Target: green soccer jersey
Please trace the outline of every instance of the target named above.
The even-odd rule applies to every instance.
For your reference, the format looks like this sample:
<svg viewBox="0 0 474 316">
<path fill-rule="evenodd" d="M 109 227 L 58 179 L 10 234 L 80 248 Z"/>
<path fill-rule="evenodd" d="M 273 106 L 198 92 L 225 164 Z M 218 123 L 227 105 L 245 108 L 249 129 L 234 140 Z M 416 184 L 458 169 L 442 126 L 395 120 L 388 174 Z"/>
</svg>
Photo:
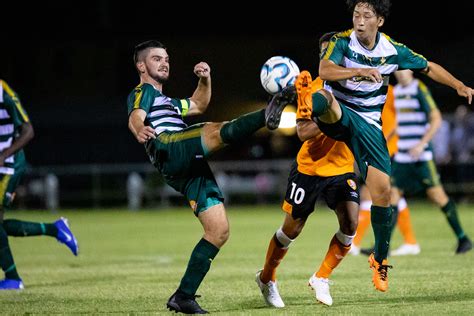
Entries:
<svg viewBox="0 0 474 316">
<path fill-rule="evenodd" d="M 127 102 L 129 115 L 134 109 L 142 109 L 147 113 L 144 125 L 154 127 L 156 136 L 165 131 L 178 131 L 187 127 L 182 118 L 187 115 L 190 105 L 190 99 L 180 99 L 170 98 L 164 95 L 150 84 L 145 83 L 138 86 L 129 94 Z"/>
<path fill-rule="evenodd" d="M 418 158 L 414 158 L 409 154 L 409 150 L 419 143 L 429 128 L 429 116 L 432 110 L 438 108 L 425 84 L 416 79 L 406 86 L 398 84 L 394 87 L 395 106 L 397 114 L 397 134 L 399 135 L 398 146 L 398 151 L 395 155 L 394 160 L 400 163 L 410 163 L 420 161 L 429 161 L 433 159 L 433 153 L 431 144 L 425 145 L 424 149 Z"/>
<path fill-rule="evenodd" d="M 326 51 L 323 55 L 322 59 L 330 60 L 336 64 L 348 68 L 377 68 L 384 79 L 382 83 L 375 83 L 364 78 L 354 77 L 349 79 L 331 82 L 325 82 L 325 89 L 331 91 L 340 104 L 347 106 L 350 110 L 354 111 L 370 124 L 374 125 L 381 129 L 381 112 L 385 103 L 388 89 L 388 79 L 389 75 L 398 70 L 406 69 L 419 70 L 427 68 L 427 60 L 422 56 L 414 52 L 402 44 L 396 42 L 386 35 L 382 33 L 377 34 L 376 42 L 374 48 L 370 50 L 364 47 L 358 40 L 353 29 L 336 34 L 332 37 Z"/>
<path fill-rule="evenodd" d="M 0 80 L 0 152 L 11 146 L 14 139 L 19 133 L 19 129 L 22 124 L 30 122 L 28 115 L 22 106 L 17 94 L 15 93 L 5 81 Z M 0 169 L 0 174 L 7 174 L 11 175 L 15 174 L 15 170 L 17 170 L 25 168 L 26 163 L 24 151 L 20 150 L 16 153 L 6 158 L 4 165 Z"/>
</svg>

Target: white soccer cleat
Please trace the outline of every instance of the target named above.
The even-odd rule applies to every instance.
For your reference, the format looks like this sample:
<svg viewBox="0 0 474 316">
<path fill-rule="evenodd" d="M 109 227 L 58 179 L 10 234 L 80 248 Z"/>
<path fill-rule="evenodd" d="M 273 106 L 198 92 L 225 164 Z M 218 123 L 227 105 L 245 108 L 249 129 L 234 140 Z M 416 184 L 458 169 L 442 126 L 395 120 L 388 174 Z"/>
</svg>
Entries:
<svg viewBox="0 0 474 316">
<path fill-rule="evenodd" d="M 360 255 L 360 247 L 358 247 L 353 244 L 352 243 L 350 250 L 349 249 L 349 254 L 353 255 L 355 256 Z"/>
<path fill-rule="evenodd" d="M 308 282 L 308 284 L 315 292 L 316 299 L 323 304 L 328 305 L 326 306 L 331 306 L 333 302 L 333 300 L 330 294 L 329 287 L 330 282 L 329 279 L 325 278 L 319 278 L 317 277 L 313 274 L 310 278 Z"/>
<path fill-rule="evenodd" d="M 421 251 L 421 249 L 419 245 L 417 244 L 405 244 L 407 243 L 403 244 L 398 248 L 392 251 L 390 251 L 390 255 L 393 256 L 415 255 L 418 255 Z"/>
<path fill-rule="evenodd" d="M 278 308 L 283 308 L 285 305 L 280 296 L 276 282 L 270 281 L 266 284 L 265 284 L 261 281 L 260 276 L 263 270 L 259 270 L 256 274 L 256 276 L 255 280 L 257 284 L 260 289 L 264 299 L 267 304 L 267 305 L 272 306 Z"/>
</svg>

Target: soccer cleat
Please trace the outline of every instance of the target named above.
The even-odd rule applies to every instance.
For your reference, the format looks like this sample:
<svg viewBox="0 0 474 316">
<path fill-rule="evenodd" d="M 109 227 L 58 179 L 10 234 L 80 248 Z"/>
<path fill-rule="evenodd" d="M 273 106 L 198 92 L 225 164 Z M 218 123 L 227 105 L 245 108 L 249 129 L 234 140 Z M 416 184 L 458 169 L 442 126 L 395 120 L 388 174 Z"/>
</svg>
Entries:
<svg viewBox="0 0 474 316">
<path fill-rule="evenodd" d="M 256 274 L 256 276 L 255 280 L 257 284 L 260 289 L 264 299 L 267 304 L 267 305 L 272 306 L 277 308 L 281 308 L 285 306 L 285 305 L 280 296 L 276 282 L 270 281 L 269 282 L 265 284 L 261 281 L 260 276 L 263 270 L 259 270 Z"/>
<path fill-rule="evenodd" d="M 390 252 L 390 255 L 393 256 L 397 256 L 414 255 L 418 255 L 421 251 L 420 246 L 417 244 L 405 244 L 407 243 L 403 244 L 398 248 Z"/>
<path fill-rule="evenodd" d="M 295 82 L 295 84 L 297 95 L 297 107 L 301 117 L 307 119 L 311 119 L 312 109 L 312 79 L 311 75 L 308 71 L 304 70 L 298 76 Z"/>
<path fill-rule="evenodd" d="M 459 240 L 458 246 L 456 250 L 456 254 L 461 254 L 467 252 L 472 249 L 472 243 L 470 239 L 466 236 L 465 236 Z"/>
<path fill-rule="evenodd" d="M 353 244 L 352 243 L 350 250 L 349 249 L 349 254 L 354 255 L 352 256 L 356 256 L 360 255 L 361 251 L 360 247 L 356 246 Z"/>
<path fill-rule="evenodd" d="M 24 286 L 22 280 L 8 279 L 3 279 L 5 280 L 0 280 L 0 290 L 23 290 L 24 288 Z"/>
<path fill-rule="evenodd" d="M 176 291 L 169 299 L 167 303 L 167 308 L 171 311 L 180 312 L 186 314 L 208 314 L 208 311 L 201 308 L 195 299 L 200 296 L 196 295 L 190 296 L 180 292 Z"/>
<path fill-rule="evenodd" d="M 368 261 L 370 267 L 373 271 L 373 275 L 372 280 L 374 285 L 377 290 L 384 292 L 388 290 L 388 268 L 394 268 L 390 265 L 388 265 L 388 263 L 387 258 L 383 260 L 382 264 L 378 263 L 374 258 L 374 254 L 372 253 L 369 257 Z"/>
<path fill-rule="evenodd" d="M 309 280 L 308 284 L 315 292 L 316 299 L 321 303 L 327 305 L 327 306 L 331 306 L 333 302 L 333 300 L 330 294 L 329 287 L 330 282 L 329 279 L 325 278 L 319 278 L 314 275 L 312 275 Z"/>
<path fill-rule="evenodd" d="M 273 96 L 267 107 L 265 111 L 265 119 L 266 125 L 269 130 L 273 130 L 278 128 L 281 119 L 281 115 L 284 109 L 288 104 L 293 103 L 295 99 L 296 93 L 295 87 L 293 85 L 289 85 Z"/>
<path fill-rule="evenodd" d="M 58 230 L 58 234 L 56 237 L 58 241 L 66 245 L 72 252 L 75 256 L 77 256 L 79 251 L 78 243 L 75 237 L 69 227 L 67 218 L 61 217 L 60 219 L 55 222 L 54 223 L 54 224 Z"/>
</svg>

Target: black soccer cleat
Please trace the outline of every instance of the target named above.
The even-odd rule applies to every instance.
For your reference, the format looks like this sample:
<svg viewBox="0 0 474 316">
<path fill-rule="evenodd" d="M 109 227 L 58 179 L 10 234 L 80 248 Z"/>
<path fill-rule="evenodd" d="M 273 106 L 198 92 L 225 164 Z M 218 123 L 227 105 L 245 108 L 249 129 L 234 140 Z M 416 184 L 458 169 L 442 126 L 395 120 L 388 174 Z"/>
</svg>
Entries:
<svg viewBox="0 0 474 316">
<path fill-rule="evenodd" d="M 199 305 L 195 300 L 196 297 L 201 297 L 196 295 L 192 296 L 187 295 L 183 293 L 176 291 L 169 299 L 167 303 L 167 308 L 171 311 L 175 311 L 176 313 L 180 312 L 186 314 L 208 314 L 208 311 L 202 309 Z"/>
<path fill-rule="evenodd" d="M 295 102 L 296 98 L 296 89 L 294 85 L 289 85 L 273 96 L 267 107 L 265 111 L 265 119 L 266 125 L 269 130 L 274 130 L 279 127 L 282 112 L 287 105 Z"/>
<path fill-rule="evenodd" d="M 456 254 L 462 254 L 467 252 L 471 250 L 472 248 L 472 243 L 470 239 L 466 236 L 465 236 L 459 240 L 458 246 L 456 250 Z"/>
</svg>

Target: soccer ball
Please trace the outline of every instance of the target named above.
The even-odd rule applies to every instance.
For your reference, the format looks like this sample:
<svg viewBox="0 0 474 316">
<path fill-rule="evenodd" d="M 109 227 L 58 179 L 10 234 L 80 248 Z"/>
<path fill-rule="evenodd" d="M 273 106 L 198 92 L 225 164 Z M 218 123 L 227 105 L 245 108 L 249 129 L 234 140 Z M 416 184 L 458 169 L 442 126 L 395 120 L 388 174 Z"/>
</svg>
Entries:
<svg viewBox="0 0 474 316">
<path fill-rule="evenodd" d="M 274 56 L 267 60 L 263 65 L 261 69 L 260 75 L 261 83 L 263 87 L 268 93 L 273 95 L 279 92 L 288 85 L 294 84 L 297 76 L 300 72 L 299 68 L 294 61 L 287 57 L 281 56 Z"/>
</svg>

